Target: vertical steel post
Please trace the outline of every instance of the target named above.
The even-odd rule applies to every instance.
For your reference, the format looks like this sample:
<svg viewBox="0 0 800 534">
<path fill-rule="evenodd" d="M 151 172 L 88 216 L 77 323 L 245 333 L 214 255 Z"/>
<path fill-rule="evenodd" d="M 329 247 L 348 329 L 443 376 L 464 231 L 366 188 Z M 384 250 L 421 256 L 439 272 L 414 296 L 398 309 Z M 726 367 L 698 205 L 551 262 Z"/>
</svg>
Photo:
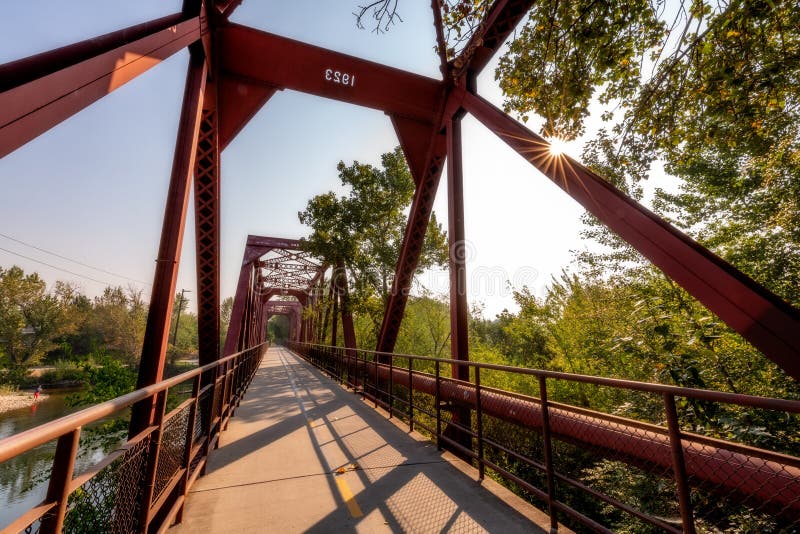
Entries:
<svg viewBox="0 0 800 534">
<path fill-rule="evenodd" d="M 75 460 L 77 453 L 80 435 L 80 427 L 60 437 L 57 443 L 50 480 L 45 501 L 57 503 L 56 507 L 52 510 L 42 519 L 41 532 L 50 534 L 62 532 L 68 501 L 70 487 L 72 480 Z"/>
<path fill-rule="evenodd" d="M 462 158 L 461 121 L 463 113 L 459 112 L 448 121 L 446 133 L 448 186 L 448 231 L 449 253 L 450 297 L 451 359 L 458 361 L 469 361 L 467 296 L 466 277 L 466 256 L 467 252 L 465 239 Z M 452 423 L 470 428 L 471 413 L 469 408 L 454 406 L 452 412 Z M 456 426 L 449 428 L 451 438 L 467 449 L 472 449 L 472 438 Z M 452 365 L 452 378 L 469 382 L 469 366 L 454 363 Z"/>
<path fill-rule="evenodd" d="M 189 192 L 194 165 L 206 77 L 206 63 L 201 47 L 193 45 L 191 51 L 171 178 L 168 192 L 159 250 L 150 302 L 136 389 L 159 382 L 162 378 L 167 346 L 168 326 L 172 311 L 187 209 Z M 153 416 L 154 403 L 150 398 L 133 406 L 128 437 L 133 437 L 149 425 Z"/>
<path fill-rule="evenodd" d="M 484 457 L 483 427 L 482 422 L 481 382 L 480 377 L 480 367 L 476 366 L 474 367 L 475 377 L 476 403 L 476 427 L 477 437 L 478 461 L 479 481 L 483 481 L 485 472 Z"/>
<path fill-rule="evenodd" d="M 250 262 L 241 265 L 238 283 L 230 318 L 223 351 L 223 356 L 227 356 L 236 352 L 240 337 L 242 333 L 244 323 L 245 309 L 247 305 L 247 297 L 253 270 L 253 266 Z"/>
<path fill-rule="evenodd" d="M 180 485 L 180 496 L 184 501 L 177 512 L 175 522 L 178 524 L 182 522 L 185 505 L 185 500 L 188 494 L 191 463 L 191 453 L 194 442 L 194 436 L 196 425 L 198 424 L 199 398 L 201 386 L 202 375 L 197 375 L 193 381 L 192 396 L 193 401 L 190 407 L 186 438 L 184 444 L 184 453 L 182 459 L 182 465 L 184 472 Z"/>
<path fill-rule="evenodd" d="M 217 84 L 208 83 L 206 87 L 202 118 L 197 149 L 194 184 L 196 264 L 197 273 L 198 345 L 199 365 L 205 365 L 220 358 L 220 293 L 219 289 L 220 271 L 220 171 L 219 118 L 217 90 Z M 217 81 L 219 77 L 216 71 L 212 77 Z"/>
<path fill-rule="evenodd" d="M 413 393 L 413 358 L 408 357 L 408 391 L 409 413 L 409 431 L 413 431 L 414 429 Z"/>
<path fill-rule="evenodd" d="M 362 397 L 366 396 L 367 373 L 367 357 L 366 353 L 363 353 L 363 361 L 361 386 L 362 392 Z"/>
<path fill-rule="evenodd" d="M 441 406 L 441 396 L 440 387 L 441 383 L 440 370 L 440 363 L 438 359 L 435 362 L 435 398 L 436 420 L 436 443 L 438 451 L 442 449 L 441 438 L 442 433 Z"/>
<path fill-rule="evenodd" d="M 683 533 L 694 534 L 695 530 L 690 492 L 687 476 L 679 423 L 675 403 L 674 395 L 665 392 L 663 396 L 673 462 L 673 467 L 683 528 Z"/>
<path fill-rule="evenodd" d="M 553 505 L 556 499 L 554 472 L 552 457 L 552 447 L 551 432 L 549 420 L 549 406 L 547 392 L 546 377 L 539 375 L 539 383 L 542 414 L 542 425 L 543 451 L 546 475 L 546 479 L 548 499 L 548 509 L 550 520 L 551 532 L 556 532 L 558 527 L 556 512 Z"/>
<path fill-rule="evenodd" d="M 388 382 L 389 394 L 389 418 L 391 419 L 393 416 L 394 394 L 393 391 L 393 376 L 394 364 L 393 366 L 394 354 L 389 355 L 389 378 Z"/>
<path fill-rule="evenodd" d="M 461 132 L 461 117 L 454 117 L 448 122 L 447 129 L 448 208 L 449 272 L 450 280 L 451 357 L 455 360 L 469 361 L 468 338 L 468 321 L 466 275 L 466 249 L 464 225 L 464 211 Z M 469 367 L 453 363 L 452 370 L 453 378 L 469 382 Z"/>
<path fill-rule="evenodd" d="M 374 398 L 374 407 L 377 409 L 379 405 L 379 400 L 381 393 L 379 385 L 379 370 L 378 359 L 377 354 L 373 354 L 374 376 L 373 389 L 375 397 Z"/>
<path fill-rule="evenodd" d="M 154 395 L 155 401 L 155 417 L 153 423 L 158 426 L 150 435 L 150 439 L 148 450 L 145 479 L 140 489 L 141 500 L 140 503 L 139 532 L 148 532 L 151 515 L 151 509 L 154 496 L 158 465 L 161 447 L 161 442 L 163 431 L 163 423 L 165 412 L 168 389 Z"/>
<path fill-rule="evenodd" d="M 333 305 L 333 301 L 334 281 L 332 277 L 329 286 L 327 299 L 323 299 L 324 306 L 325 306 L 321 328 L 321 330 L 318 338 L 320 343 L 325 344 L 327 336 L 327 332 L 331 308 Z"/>
</svg>

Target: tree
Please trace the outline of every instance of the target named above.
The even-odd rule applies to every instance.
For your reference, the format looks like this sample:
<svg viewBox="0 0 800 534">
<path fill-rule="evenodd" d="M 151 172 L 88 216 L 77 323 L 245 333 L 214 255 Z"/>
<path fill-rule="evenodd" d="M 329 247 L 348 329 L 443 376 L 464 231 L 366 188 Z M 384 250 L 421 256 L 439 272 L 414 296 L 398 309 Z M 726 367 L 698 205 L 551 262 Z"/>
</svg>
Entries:
<svg viewBox="0 0 800 534">
<path fill-rule="evenodd" d="M 342 161 L 337 166 L 341 183 L 350 189 L 343 197 L 330 192 L 312 198 L 308 203 L 306 209 L 298 214 L 300 221 L 312 228 L 312 234 L 303 240 L 303 247 L 333 265 L 343 262 L 355 280 L 355 287 L 351 295 L 354 305 L 370 311 L 377 326 L 389 294 L 406 224 L 406 212 L 414 195 L 414 183 L 401 149 L 397 147 L 394 151 L 382 155 L 382 169 L 355 161 L 349 167 Z M 447 262 L 447 238 L 433 214 L 428 227 L 423 253 L 418 264 L 418 270 Z M 372 301 L 376 297 L 380 300 Z"/>
<path fill-rule="evenodd" d="M 77 292 L 73 286 L 60 282 L 56 283 L 53 291 L 48 294 L 45 282 L 35 273 L 26 275 L 21 268 L 14 266 L 7 270 L 0 269 L 0 338 L 2 342 L 0 349 L 12 366 L 23 366 L 35 363 L 48 351 L 55 347 L 54 340 L 74 329 L 74 323 L 70 321 L 70 310 L 77 298 Z"/>
<path fill-rule="evenodd" d="M 662 160 L 668 172 L 682 180 L 682 191 L 676 195 L 658 191 L 656 207 L 719 253 L 793 303 L 798 301 L 800 233 L 800 131 L 797 126 L 800 112 L 800 14 L 794 2 L 753 1 L 652 3 L 644 0 L 608 2 L 550 0 L 535 3 L 527 23 L 501 59 L 496 75 L 506 96 L 505 109 L 527 118 L 531 112 L 544 116 L 543 133 L 571 138 L 583 133 L 590 102 L 595 98 L 606 108 L 602 118 L 611 124 L 586 149 L 584 160 L 633 196 L 640 196 L 639 184 L 647 179 L 652 161 Z M 630 259 L 625 247 L 596 231 L 594 235 L 614 247 L 614 251 Z"/>
<path fill-rule="evenodd" d="M 232 314 L 234 297 L 227 297 L 220 303 L 220 356 L 224 348 L 225 342 Z"/>
<path fill-rule="evenodd" d="M 141 291 L 134 288 L 125 289 L 117 285 L 117 287 L 106 287 L 102 295 L 95 297 L 92 310 L 87 321 L 86 334 L 92 338 L 92 350 L 98 349 L 107 350 L 131 363 L 135 362 L 139 356 L 143 340 L 146 317 L 146 308 L 141 297 Z"/>
<path fill-rule="evenodd" d="M 396 349 L 397 353 L 415 354 L 436 357 L 447 357 L 450 338 L 450 318 L 449 303 L 424 289 L 420 296 L 410 297 L 407 304 L 404 320 L 399 331 Z"/>
</svg>

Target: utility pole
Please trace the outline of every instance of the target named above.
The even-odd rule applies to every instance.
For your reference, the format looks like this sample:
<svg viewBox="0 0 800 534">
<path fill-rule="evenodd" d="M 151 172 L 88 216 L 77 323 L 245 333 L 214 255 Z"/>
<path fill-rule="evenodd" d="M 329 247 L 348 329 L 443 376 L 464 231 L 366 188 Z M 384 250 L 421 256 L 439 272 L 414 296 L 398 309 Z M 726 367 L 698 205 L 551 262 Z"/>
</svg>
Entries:
<svg viewBox="0 0 800 534">
<path fill-rule="evenodd" d="M 172 338 L 172 345 L 175 346 L 179 322 L 182 309 L 184 301 L 184 296 L 185 292 L 192 292 L 189 290 L 181 289 L 181 293 L 178 306 L 177 307 L 177 316 L 175 321 L 175 325 Z"/>
</svg>

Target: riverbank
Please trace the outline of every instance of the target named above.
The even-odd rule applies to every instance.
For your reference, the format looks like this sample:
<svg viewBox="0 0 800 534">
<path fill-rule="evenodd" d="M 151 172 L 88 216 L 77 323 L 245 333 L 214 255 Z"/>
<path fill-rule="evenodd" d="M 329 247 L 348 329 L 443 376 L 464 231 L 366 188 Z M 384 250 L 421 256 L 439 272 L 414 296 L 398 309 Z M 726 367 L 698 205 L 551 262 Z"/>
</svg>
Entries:
<svg viewBox="0 0 800 534">
<path fill-rule="evenodd" d="M 20 393 L 0 394 L 0 414 L 14 410 L 32 406 L 36 402 L 40 402 L 48 397 L 47 395 L 41 394 L 38 400 L 34 400 L 32 393 L 26 392 L 18 392 Z"/>
</svg>

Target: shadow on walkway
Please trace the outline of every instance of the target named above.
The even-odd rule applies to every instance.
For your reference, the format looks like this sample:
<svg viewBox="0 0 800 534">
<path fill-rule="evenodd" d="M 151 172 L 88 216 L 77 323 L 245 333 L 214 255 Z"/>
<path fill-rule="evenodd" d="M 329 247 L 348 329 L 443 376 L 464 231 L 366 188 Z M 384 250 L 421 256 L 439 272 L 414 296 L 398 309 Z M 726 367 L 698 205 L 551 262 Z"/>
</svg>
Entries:
<svg viewBox="0 0 800 534">
<path fill-rule="evenodd" d="M 220 441 L 220 448 L 211 455 L 206 475 L 197 482 L 188 498 L 183 524 L 172 528 L 173 532 L 217 532 L 244 529 L 265 532 L 546 532 L 547 516 L 527 504 L 513 508 L 450 463 L 450 458 L 417 435 L 410 435 L 384 418 L 381 414 L 287 350 L 273 347 L 267 354 L 242 403 Z"/>
</svg>

